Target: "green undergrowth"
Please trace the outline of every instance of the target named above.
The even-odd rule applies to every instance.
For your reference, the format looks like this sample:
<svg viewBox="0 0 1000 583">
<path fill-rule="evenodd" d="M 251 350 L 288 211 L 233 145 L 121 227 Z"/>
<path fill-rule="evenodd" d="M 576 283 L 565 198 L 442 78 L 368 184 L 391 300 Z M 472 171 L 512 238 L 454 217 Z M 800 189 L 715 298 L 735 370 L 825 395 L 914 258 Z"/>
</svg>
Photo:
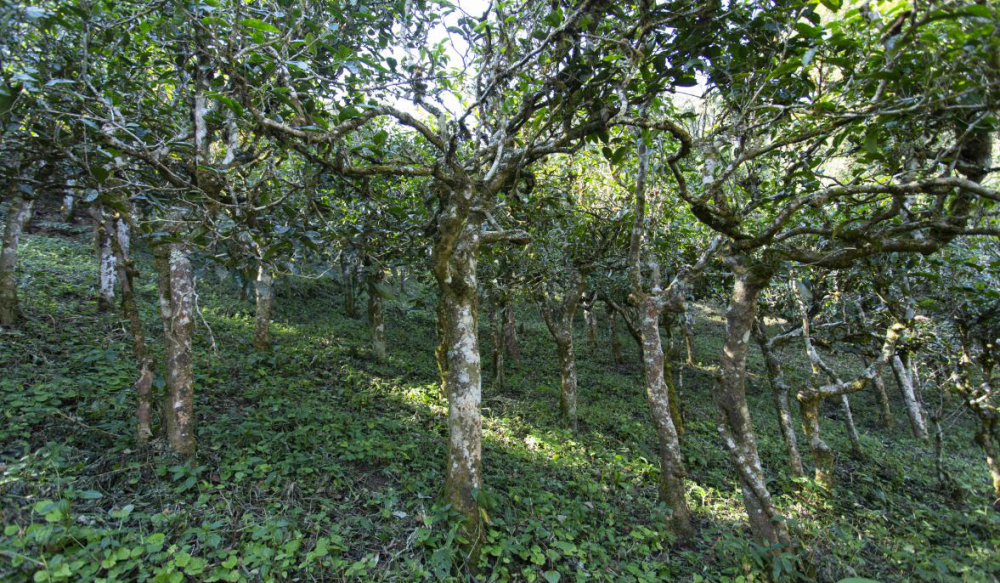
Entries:
<svg viewBox="0 0 1000 583">
<path fill-rule="evenodd" d="M 468 577 L 454 516 L 441 501 L 447 415 L 433 358 L 433 294 L 416 284 L 390 303 L 387 324 L 390 359 L 379 364 L 369 348 L 365 321 L 344 316 L 339 285 L 334 279 L 286 278 L 278 284 L 273 352 L 252 351 L 252 303 L 229 281 L 219 281 L 211 270 L 199 273 L 195 355 L 199 453 L 195 463 L 180 463 L 156 447 L 139 451 L 132 440 L 133 376 L 129 334 L 118 316 L 96 312 L 96 267 L 86 234 L 27 235 L 21 253 L 22 303 L 27 319 L 18 329 L 0 331 L 0 577 L 1 581 L 384 581 L 463 580 Z M 813 580 L 834 581 L 858 575 L 880 581 L 996 581 L 1000 574 L 1000 514 L 992 510 L 985 464 L 961 412 L 946 418 L 946 462 L 964 497 L 938 487 L 931 448 L 908 437 L 900 405 L 896 430 L 882 429 L 871 394 L 852 398 L 865 449 L 861 455 L 838 454 L 836 491 L 823 493 L 812 481 L 795 483 L 786 473 L 782 444 L 757 355 L 753 355 L 748 392 L 770 485 L 801 547 L 780 550 L 775 562 L 750 541 L 738 489 L 716 433 L 710 369 L 696 366 L 682 370 L 689 496 L 698 533 L 696 540 L 677 543 L 666 526 L 669 510 L 657 501 L 657 445 L 642 392 L 635 345 L 623 335 L 629 364 L 616 368 L 605 344 L 591 348 L 578 332 L 581 425 L 573 434 L 557 419 L 558 377 L 554 345 L 536 314 L 526 308 L 519 316 L 524 360 L 508 364 L 505 389 L 484 382 L 484 489 L 479 495 L 489 522 L 479 573 L 487 581 L 608 582 Z M 711 364 L 720 350 L 722 326 L 719 310 L 701 305 L 696 342 L 697 359 Z M 162 335 L 149 259 L 141 256 L 140 295 L 148 339 L 155 352 Z M 838 452 L 850 451 L 835 406 L 823 420 L 830 444 Z M 788 356 L 790 381 L 804 381 L 802 362 Z"/>
</svg>

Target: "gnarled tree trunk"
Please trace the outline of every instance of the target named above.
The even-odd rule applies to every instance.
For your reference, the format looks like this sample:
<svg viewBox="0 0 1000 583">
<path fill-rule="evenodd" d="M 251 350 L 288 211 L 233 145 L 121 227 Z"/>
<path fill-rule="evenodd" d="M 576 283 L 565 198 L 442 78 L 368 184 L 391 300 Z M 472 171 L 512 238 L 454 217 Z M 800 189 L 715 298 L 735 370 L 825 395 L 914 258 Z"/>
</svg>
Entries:
<svg viewBox="0 0 1000 583">
<path fill-rule="evenodd" d="M 758 543 L 768 545 L 790 543 L 789 535 L 767 487 L 745 394 L 747 348 L 755 318 L 757 297 L 773 275 L 772 269 L 763 265 L 747 266 L 741 257 L 730 257 L 730 263 L 735 276 L 734 286 L 727 313 L 723 348 L 720 360 L 720 372 L 713 395 L 720 417 L 718 430 L 738 476 L 753 537 Z"/>
<path fill-rule="evenodd" d="M 16 271 L 17 267 L 17 253 L 23 231 L 31 216 L 33 205 L 33 201 L 22 196 L 18 193 L 14 193 L 7 208 L 7 212 L 2 245 L 0 252 L 0 325 L 7 326 L 13 326 L 20 316 L 17 292 L 18 282 Z"/>
<path fill-rule="evenodd" d="M 663 309 L 654 295 L 643 296 L 640 306 L 640 328 L 643 344 L 643 365 L 647 400 L 659 440 L 661 461 L 661 498 L 672 508 L 671 529 L 679 538 L 688 538 L 694 534 L 686 501 L 684 484 L 685 472 L 680 446 L 679 434 L 674 418 L 674 410 L 664 368 L 665 360 L 659 330 L 659 316 Z"/>
</svg>

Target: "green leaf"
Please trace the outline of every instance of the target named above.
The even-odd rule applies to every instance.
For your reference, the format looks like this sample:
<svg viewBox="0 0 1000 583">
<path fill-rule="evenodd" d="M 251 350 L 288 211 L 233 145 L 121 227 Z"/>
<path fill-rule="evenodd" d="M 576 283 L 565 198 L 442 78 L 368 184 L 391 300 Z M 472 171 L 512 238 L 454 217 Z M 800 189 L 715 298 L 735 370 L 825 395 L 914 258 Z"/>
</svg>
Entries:
<svg viewBox="0 0 1000 583">
<path fill-rule="evenodd" d="M 245 19 L 240 21 L 240 24 L 247 27 L 263 32 L 268 32 L 276 34 L 280 34 L 280 30 L 273 25 L 264 21 L 257 19 Z"/>
<path fill-rule="evenodd" d="M 558 583 L 561 578 L 561 574 L 556 571 L 547 571 L 543 573 L 543 576 L 548 583 Z"/>
<path fill-rule="evenodd" d="M 881 583 L 878 581 L 866 578 L 858 577 L 852 577 L 850 578 L 846 578 L 839 581 L 836 583 Z"/>
<path fill-rule="evenodd" d="M 979 4 L 970 4 L 972 5 L 965 6 L 958 9 L 957 12 L 971 16 L 986 18 L 992 18 L 993 14 L 988 6 Z"/>
<path fill-rule="evenodd" d="M 820 3 L 831 11 L 836 13 L 840 9 L 841 5 L 841 0 L 820 0 Z"/>
</svg>

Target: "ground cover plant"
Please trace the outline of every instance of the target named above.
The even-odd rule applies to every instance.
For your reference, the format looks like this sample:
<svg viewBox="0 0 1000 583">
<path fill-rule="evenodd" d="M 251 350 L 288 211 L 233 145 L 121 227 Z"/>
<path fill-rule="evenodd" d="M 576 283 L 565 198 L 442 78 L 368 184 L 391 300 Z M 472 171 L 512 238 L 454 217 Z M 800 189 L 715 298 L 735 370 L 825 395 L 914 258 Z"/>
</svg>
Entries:
<svg viewBox="0 0 1000 583">
<path fill-rule="evenodd" d="M 831 581 L 996 581 L 1000 575 L 1000 259 L 996 149 L 1000 88 L 1000 19 L 995 1 L 604 2 L 599 0 L 197 0 L 0 1 L 0 499 L 0 579 L 7 581 Z"/>
</svg>

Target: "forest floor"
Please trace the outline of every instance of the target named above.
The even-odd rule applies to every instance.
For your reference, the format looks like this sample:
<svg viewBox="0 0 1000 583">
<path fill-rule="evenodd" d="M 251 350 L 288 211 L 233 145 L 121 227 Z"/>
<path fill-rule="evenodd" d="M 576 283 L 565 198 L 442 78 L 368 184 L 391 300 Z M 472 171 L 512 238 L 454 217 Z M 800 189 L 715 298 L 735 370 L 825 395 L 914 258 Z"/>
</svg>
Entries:
<svg viewBox="0 0 1000 583">
<path fill-rule="evenodd" d="M 336 280 L 286 279 L 278 285 L 273 352 L 262 354 L 252 350 L 253 305 L 234 284 L 199 272 L 195 359 L 199 452 L 196 463 L 180 463 L 161 451 L 138 451 L 133 442 L 133 365 L 129 335 L 118 317 L 96 312 L 96 267 L 86 226 L 42 225 L 22 242 L 21 300 L 28 320 L 18 329 L 0 331 L 0 581 L 408 581 L 461 579 L 452 566 L 462 562 L 452 515 L 440 501 L 445 456 L 446 410 L 433 357 L 434 295 L 417 285 L 390 303 L 387 321 L 389 360 L 375 361 L 365 321 L 345 316 Z M 802 547 L 789 550 L 763 574 L 761 552 L 749 541 L 742 501 L 714 426 L 710 373 L 696 367 L 683 370 L 683 401 L 687 422 L 683 443 L 689 475 L 688 492 L 698 534 L 691 543 L 674 543 L 657 497 L 658 455 L 641 384 L 635 345 L 623 335 L 629 364 L 616 368 L 606 346 L 590 348 L 578 332 L 580 427 L 576 434 L 561 426 L 558 415 L 558 374 L 554 345 L 536 314 L 521 312 L 523 362 L 507 364 L 507 386 L 501 390 L 484 382 L 484 504 L 490 520 L 481 573 L 489 581 L 742 582 L 776 579 L 834 581 L 858 575 L 880 581 L 997 581 L 1000 576 L 1000 514 L 992 510 L 985 461 L 971 438 L 970 421 L 951 403 L 945 425 L 946 465 L 966 494 L 961 501 L 938 488 L 932 447 L 911 439 L 899 401 L 895 431 L 881 428 L 872 394 L 852 398 L 865 452 L 853 457 L 835 407 L 826 408 L 825 430 L 837 456 L 837 487 L 832 493 L 787 477 L 781 439 L 758 355 L 753 354 L 748 392 L 770 487 Z M 714 363 L 720 350 L 722 322 L 719 310 L 702 304 L 697 325 L 696 359 Z M 150 262 L 141 255 L 140 301 L 151 348 L 162 335 Z M 489 355 L 488 335 L 482 334 L 482 353 Z"/>
</svg>

